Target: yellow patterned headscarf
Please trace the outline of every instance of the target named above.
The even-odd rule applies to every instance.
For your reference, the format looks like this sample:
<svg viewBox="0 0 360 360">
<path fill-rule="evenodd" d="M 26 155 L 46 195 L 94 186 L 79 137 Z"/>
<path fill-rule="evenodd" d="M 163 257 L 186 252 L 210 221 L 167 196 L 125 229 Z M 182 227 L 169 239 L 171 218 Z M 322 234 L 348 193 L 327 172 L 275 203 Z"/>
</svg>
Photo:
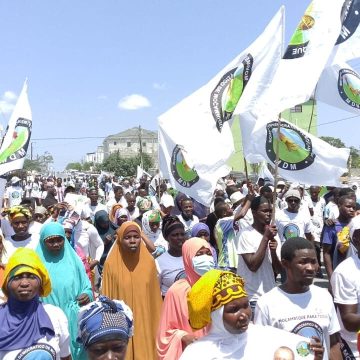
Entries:
<svg viewBox="0 0 360 360">
<path fill-rule="evenodd" d="M 10 221 L 19 216 L 24 216 L 28 219 L 31 219 L 32 215 L 30 210 L 27 208 L 23 206 L 14 206 L 7 210 L 6 211 L 9 217 Z"/>
<path fill-rule="evenodd" d="M 2 285 L 2 289 L 5 295 L 8 296 L 8 285 L 10 280 L 15 276 L 19 275 L 23 273 L 30 273 L 36 275 L 40 280 L 41 286 L 39 296 L 41 297 L 45 297 L 49 295 L 51 291 L 51 285 L 50 278 L 48 272 L 46 268 L 39 257 L 35 251 L 27 248 L 18 248 L 10 258 L 5 268 L 4 277 L 4 281 Z"/>
<path fill-rule="evenodd" d="M 211 313 L 235 299 L 236 299 L 248 296 L 244 288 L 244 282 L 241 277 L 231 272 L 218 270 L 214 269 L 207 272 L 194 284 L 187 296 L 189 316 L 190 325 L 194 329 L 200 329 L 211 323 Z"/>
</svg>

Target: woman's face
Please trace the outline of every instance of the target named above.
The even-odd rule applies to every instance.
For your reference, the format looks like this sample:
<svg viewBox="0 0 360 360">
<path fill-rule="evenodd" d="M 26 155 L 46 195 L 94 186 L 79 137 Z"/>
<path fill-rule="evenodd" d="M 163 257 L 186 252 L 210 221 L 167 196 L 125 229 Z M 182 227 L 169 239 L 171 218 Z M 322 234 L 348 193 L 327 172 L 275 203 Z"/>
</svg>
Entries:
<svg viewBox="0 0 360 360">
<path fill-rule="evenodd" d="M 205 230 L 200 230 L 197 235 L 198 238 L 201 238 L 207 241 L 208 243 L 210 239 L 210 234 Z"/>
<path fill-rule="evenodd" d="M 203 246 L 202 246 L 197 252 L 195 256 L 199 256 L 206 255 L 212 256 L 211 250 Z"/>
<path fill-rule="evenodd" d="M 176 250 L 181 250 L 184 243 L 186 239 L 185 236 L 185 232 L 183 228 L 178 228 L 169 233 L 169 234 L 166 240 L 167 240 L 169 244 L 169 248 Z"/>
<path fill-rule="evenodd" d="M 57 253 L 63 249 L 65 240 L 62 236 L 52 236 L 50 237 L 45 239 L 44 243 L 47 250 L 52 253 Z"/>
<path fill-rule="evenodd" d="M 140 245 L 141 240 L 141 236 L 139 232 L 135 230 L 126 231 L 121 242 L 121 245 L 124 250 L 132 252 L 136 252 Z"/>
<path fill-rule="evenodd" d="M 149 222 L 149 226 L 152 232 L 155 233 L 157 232 L 160 226 L 160 222 Z"/>
<path fill-rule="evenodd" d="M 22 236 L 27 234 L 28 232 L 30 222 L 28 218 L 24 216 L 16 216 L 15 218 L 11 220 L 11 224 L 14 230 L 15 234 Z"/>
<path fill-rule="evenodd" d="M 251 310 L 249 302 L 247 297 L 243 297 L 241 298 L 235 299 L 230 302 L 224 306 L 223 317 L 223 321 L 225 329 L 229 332 L 233 334 L 238 334 L 246 331 L 250 322 L 251 318 Z"/>
<path fill-rule="evenodd" d="M 128 219 L 127 215 L 121 215 L 118 219 L 117 217 L 117 222 L 118 226 L 121 226 L 124 222 L 128 221 Z"/>
<path fill-rule="evenodd" d="M 88 360 L 124 360 L 125 358 L 127 347 L 128 342 L 125 340 L 119 339 L 117 340 L 111 340 L 100 342 L 95 343 L 89 346 L 87 350 Z"/>
<path fill-rule="evenodd" d="M 70 229 L 65 229 L 65 235 L 68 241 L 69 240 L 70 242 L 72 234 L 72 230 Z"/>
<path fill-rule="evenodd" d="M 39 294 L 40 288 L 40 281 L 38 277 L 34 274 L 25 272 L 14 277 L 12 279 L 9 283 L 8 288 L 9 293 L 18 301 L 28 301 L 32 299 Z"/>
</svg>

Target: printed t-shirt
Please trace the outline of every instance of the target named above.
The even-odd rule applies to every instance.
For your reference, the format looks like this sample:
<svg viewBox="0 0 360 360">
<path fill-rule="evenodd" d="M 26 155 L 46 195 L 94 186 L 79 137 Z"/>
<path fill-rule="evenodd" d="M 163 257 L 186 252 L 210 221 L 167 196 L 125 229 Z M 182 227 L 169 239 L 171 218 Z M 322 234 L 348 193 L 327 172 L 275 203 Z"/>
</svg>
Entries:
<svg viewBox="0 0 360 360">
<path fill-rule="evenodd" d="M 325 290 L 312 284 L 307 292 L 298 294 L 289 294 L 277 287 L 273 289 L 258 300 L 255 312 L 254 323 L 260 325 L 269 325 L 278 328 L 309 338 L 316 336 L 321 340 L 325 349 L 324 359 L 328 359 L 330 350 L 330 335 L 340 331 L 340 327 L 332 300 L 331 296 L 326 289 Z"/>
<path fill-rule="evenodd" d="M 331 278 L 331 283 L 334 299 L 334 303 L 348 305 L 357 305 L 357 314 L 360 314 L 360 260 L 357 254 L 354 254 L 342 262 L 334 271 Z M 343 342 L 347 344 L 355 357 L 359 358 L 360 354 L 357 348 L 357 333 L 347 331 L 343 325 L 339 311 L 338 312 L 338 316 L 341 327 L 340 334 Z"/>
<path fill-rule="evenodd" d="M 68 322 L 66 317 L 62 310 L 59 308 L 50 304 L 44 304 L 44 308 L 50 318 L 56 335 L 49 340 L 45 337 L 41 339 L 35 344 L 25 349 L 9 351 L 0 351 L 0 359 L 7 360 L 59 360 L 70 355 L 70 345 L 69 347 L 70 338 L 68 328 Z"/>
<path fill-rule="evenodd" d="M 182 256 L 178 257 L 171 256 L 167 251 L 155 259 L 156 268 L 162 295 L 165 296 L 167 291 L 174 282 L 178 280 L 186 277 Z"/>
</svg>

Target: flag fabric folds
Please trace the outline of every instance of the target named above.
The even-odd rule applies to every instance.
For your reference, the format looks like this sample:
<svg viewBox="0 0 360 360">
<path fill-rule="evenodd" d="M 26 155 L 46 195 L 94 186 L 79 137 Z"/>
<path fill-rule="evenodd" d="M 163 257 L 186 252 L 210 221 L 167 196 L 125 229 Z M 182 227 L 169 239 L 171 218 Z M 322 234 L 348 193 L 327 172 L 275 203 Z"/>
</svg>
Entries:
<svg viewBox="0 0 360 360">
<path fill-rule="evenodd" d="M 322 74 L 316 90 L 316 99 L 329 105 L 360 115 L 360 75 L 346 63 L 341 63 L 326 67 Z"/>
<path fill-rule="evenodd" d="M 313 0 L 308 7 L 291 39 L 287 48 L 274 76 L 271 86 L 258 102 L 254 112 L 262 118 L 271 117 L 280 113 L 284 110 L 305 102 L 310 99 L 317 83 L 324 68 L 328 62 L 341 29 L 341 11 L 344 0 L 334 0 L 330 1 L 318 0 Z"/>
<path fill-rule="evenodd" d="M 236 108 L 247 108 L 253 99 L 251 94 L 248 94 L 248 88 L 254 91 L 252 83 L 253 76 L 258 72 L 266 73 L 267 67 L 260 67 L 263 62 L 279 55 L 270 54 L 268 50 L 281 53 L 281 43 L 273 50 L 274 37 L 282 39 L 284 19 L 284 10 L 282 7 L 271 21 L 262 35 L 204 86 L 159 117 L 160 170 L 164 178 L 169 178 L 172 186 L 181 191 L 185 192 L 204 205 L 209 205 L 218 178 L 226 175 L 232 170 L 225 164 L 234 150 L 233 138 L 230 127 Z"/>
<path fill-rule="evenodd" d="M 341 185 L 340 178 L 347 170 L 347 162 L 349 155 L 349 149 L 341 148 L 335 148 L 324 141 L 302 130 L 296 126 L 282 119 L 281 122 L 280 134 L 278 134 L 278 119 L 275 118 L 273 122 L 263 122 L 264 127 L 253 133 L 252 140 L 255 144 L 257 151 L 262 154 L 268 163 L 275 167 L 277 145 L 279 150 L 278 172 L 280 176 L 287 180 L 305 184 L 306 185 L 322 185 L 337 186 Z"/>
<path fill-rule="evenodd" d="M 9 121 L 2 143 L 0 149 L 0 175 L 1 175 L 13 170 L 22 169 L 24 161 L 30 141 L 32 129 L 32 115 L 30 105 L 28 99 L 28 89 L 27 82 L 26 80 Z"/>
</svg>

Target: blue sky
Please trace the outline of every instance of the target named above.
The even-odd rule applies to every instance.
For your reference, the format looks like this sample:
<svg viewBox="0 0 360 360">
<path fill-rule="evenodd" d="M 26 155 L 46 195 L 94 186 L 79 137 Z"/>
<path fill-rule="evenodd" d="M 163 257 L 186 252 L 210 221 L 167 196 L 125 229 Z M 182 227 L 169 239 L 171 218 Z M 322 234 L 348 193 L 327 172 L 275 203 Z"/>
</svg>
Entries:
<svg viewBox="0 0 360 360">
<path fill-rule="evenodd" d="M 68 162 L 79 161 L 85 153 L 93 151 L 102 143 L 102 139 L 42 141 L 34 139 L 59 137 L 104 137 L 140 125 L 145 129 L 157 130 L 157 117 L 179 101 L 203 85 L 258 36 L 282 4 L 286 5 L 286 39 L 289 39 L 309 1 L 299 0 L 254 0 L 250 2 L 230 0 L 139 0 L 126 1 L 106 0 L 63 0 L 55 1 L 33 0 L 0 1 L 1 58 L 0 63 L 0 122 L 5 128 L 15 96 L 20 92 L 25 77 L 29 78 L 29 97 L 33 115 L 33 129 L 34 153 L 50 152 L 54 156 L 56 169 L 62 170 Z M 338 136 L 347 144 L 359 147 L 358 133 L 348 129 L 359 129 L 359 118 L 318 126 L 319 135 Z M 318 110 L 318 124 L 354 115 L 321 105 Z M 354 64 L 355 69 L 360 70 L 360 60 Z"/>
</svg>

